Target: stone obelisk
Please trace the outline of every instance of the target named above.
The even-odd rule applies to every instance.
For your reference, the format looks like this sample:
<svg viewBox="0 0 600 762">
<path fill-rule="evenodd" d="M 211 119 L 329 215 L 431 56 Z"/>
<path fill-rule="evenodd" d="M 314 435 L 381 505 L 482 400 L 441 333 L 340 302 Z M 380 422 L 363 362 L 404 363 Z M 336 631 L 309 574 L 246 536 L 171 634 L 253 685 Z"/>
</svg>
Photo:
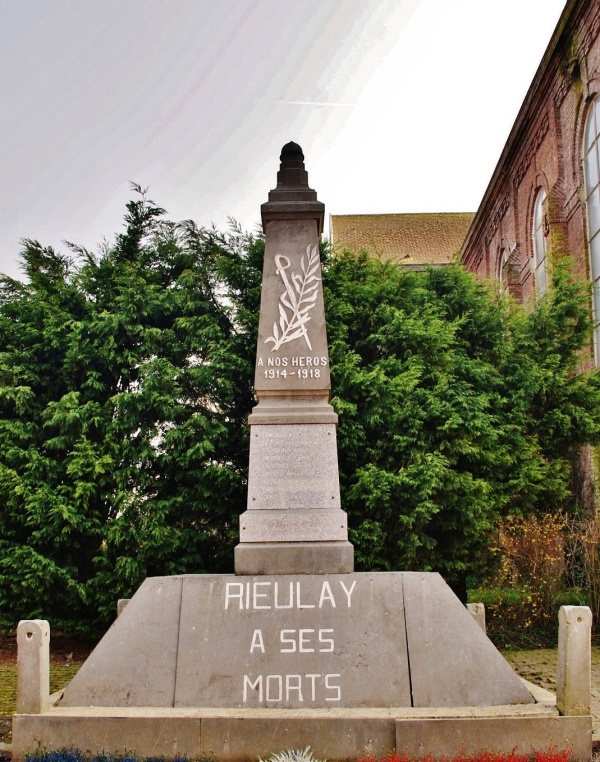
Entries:
<svg viewBox="0 0 600 762">
<path fill-rule="evenodd" d="M 353 572 L 353 547 L 348 541 L 346 515 L 340 504 L 336 435 L 337 416 L 329 403 L 330 377 L 319 251 L 319 243 L 323 228 L 324 206 L 309 185 L 301 147 L 292 142 L 282 148 L 277 185 L 261 208 L 265 250 L 254 385 L 258 403 L 250 416 L 250 453 L 247 509 L 240 518 L 240 543 L 235 549 L 235 574 L 303 574 L 348 573 Z"/>
</svg>

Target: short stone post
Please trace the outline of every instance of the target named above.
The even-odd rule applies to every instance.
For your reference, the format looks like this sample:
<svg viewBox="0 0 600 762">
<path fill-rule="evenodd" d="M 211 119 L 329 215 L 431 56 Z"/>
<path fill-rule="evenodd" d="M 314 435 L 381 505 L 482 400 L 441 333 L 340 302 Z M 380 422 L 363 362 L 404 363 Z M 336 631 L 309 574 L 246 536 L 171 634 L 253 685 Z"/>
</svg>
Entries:
<svg viewBox="0 0 600 762">
<path fill-rule="evenodd" d="M 118 599 L 117 602 L 117 617 L 121 615 L 130 600 L 129 598 L 125 599 Z"/>
<path fill-rule="evenodd" d="M 466 605 L 467 609 L 471 614 L 484 633 L 486 632 L 485 611 L 485 604 L 478 602 L 480 603 L 469 603 Z"/>
<path fill-rule="evenodd" d="M 49 711 L 49 654 L 50 632 L 49 623 L 45 620 L 21 620 L 17 629 L 17 714 L 41 714 Z"/>
<path fill-rule="evenodd" d="M 592 615 L 589 607 L 579 606 L 561 606 L 559 612 L 559 629 L 557 675 L 557 707 L 561 715 L 589 715 L 591 707 L 591 633 Z"/>
</svg>

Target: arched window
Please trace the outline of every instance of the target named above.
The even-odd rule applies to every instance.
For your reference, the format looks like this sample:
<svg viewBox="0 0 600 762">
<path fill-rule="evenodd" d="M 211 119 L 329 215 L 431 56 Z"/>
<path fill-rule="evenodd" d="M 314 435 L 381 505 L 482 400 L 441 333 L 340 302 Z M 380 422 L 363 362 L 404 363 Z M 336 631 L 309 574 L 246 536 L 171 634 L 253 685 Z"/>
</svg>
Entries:
<svg viewBox="0 0 600 762">
<path fill-rule="evenodd" d="M 536 197 L 533 210 L 533 224 L 532 228 L 533 250 L 533 265 L 536 291 L 536 295 L 540 296 L 544 294 L 547 288 L 547 263 L 546 258 L 547 242 L 545 224 L 544 204 L 546 197 L 546 193 L 544 189 L 540 189 Z"/>
<path fill-rule="evenodd" d="M 600 186 L 600 172 L 599 149 L 600 127 L 600 98 L 596 96 L 588 113 L 585 131 L 584 154 L 584 168 L 587 220 L 588 245 L 590 261 L 590 277 L 592 284 L 592 303 L 594 323 L 594 343 L 596 364 L 600 364 Z"/>
<path fill-rule="evenodd" d="M 505 247 L 500 250 L 498 259 L 497 276 L 501 290 L 507 290 L 509 285 L 508 274 L 508 253 Z"/>
<path fill-rule="evenodd" d="M 500 291 L 509 294 L 520 302 L 522 297 L 521 268 L 521 263 L 517 242 L 510 244 L 503 235 L 500 249 L 497 260 L 496 273 Z"/>
</svg>

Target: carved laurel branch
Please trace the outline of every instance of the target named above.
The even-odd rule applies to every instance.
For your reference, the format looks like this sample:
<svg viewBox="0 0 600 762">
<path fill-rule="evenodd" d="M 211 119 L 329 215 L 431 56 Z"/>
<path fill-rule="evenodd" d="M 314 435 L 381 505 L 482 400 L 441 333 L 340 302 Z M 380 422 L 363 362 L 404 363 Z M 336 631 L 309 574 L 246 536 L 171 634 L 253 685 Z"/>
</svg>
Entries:
<svg viewBox="0 0 600 762">
<path fill-rule="evenodd" d="M 289 258 L 283 255 L 276 255 L 274 259 L 276 267 L 276 274 L 280 275 L 285 287 L 284 293 L 279 298 L 279 325 L 276 321 L 273 325 L 273 335 L 265 340 L 265 343 L 273 342 L 272 351 L 278 350 L 281 345 L 292 341 L 303 336 L 310 350 L 312 349 L 306 328 L 306 323 L 312 318 L 308 313 L 315 305 L 317 294 L 318 284 L 321 279 L 316 275 L 319 265 L 317 246 L 307 246 L 306 254 L 302 256 L 300 263 L 302 275 L 292 271 L 290 279 L 286 271 L 292 266 Z"/>
</svg>

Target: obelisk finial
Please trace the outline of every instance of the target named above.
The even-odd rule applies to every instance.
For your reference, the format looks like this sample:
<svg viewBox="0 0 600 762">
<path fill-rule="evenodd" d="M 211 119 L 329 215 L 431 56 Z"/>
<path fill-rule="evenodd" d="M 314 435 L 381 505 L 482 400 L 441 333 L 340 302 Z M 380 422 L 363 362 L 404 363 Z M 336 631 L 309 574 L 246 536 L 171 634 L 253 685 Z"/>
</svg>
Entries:
<svg viewBox="0 0 600 762">
<path fill-rule="evenodd" d="M 301 147 L 294 142 L 288 142 L 282 149 L 280 157 L 280 169 L 277 175 L 277 189 L 296 187 L 304 187 L 308 189 L 308 174 L 304 165 L 304 156 Z"/>
<path fill-rule="evenodd" d="M 325 206 L 317 200 L 316 192 L 309 188 L 302 150 L 296 143 L 288 143 L 282 150 L 276 188 L 269 193 L 269 200 L 261 208 L 265 238 L 265 250 L 255 374 L 255 388 L 258 404 L 248 419 L 251 427 L 248 493 L 248 508 L 240 518 L 240 543 L 235 550 L 236 574 L 291 574 L 348 573 L 353 571 L 353 549 L 347 538 L 347 517 L 340 504 L 336 435 L 337 415 L 329 403 L 330 378 L 319 248 Z"/>
<path fill-rule="evenodd" d="M 308 186 L 308 175 L 304 163 L 304 156 L 301 148 L 296 142 L 290 142 L 283 146 L 280 157 L 280 168 L 277 174 L 277 187 L 269 192 L 268 201 L 261 206 L 263 229 L 267 233 L 267 225 L 269 221 L 286 219 L 291 220 L 308 219 L 316 221 L 317 227 L 317 236 L 323 233 L 324 205 L 317 200 L 317 193 Z"/>
<path fill-rule="evenodd" d="M 284 161 L 284 156 L 288 158 L 293 155 L 301 157 L 302 161 L 302 168 L 304 168 L 304 155 L 302 149 L 298 144 L 293 141 L 290 141 L 282 147 L 280 157 L 280 161 Z"/>
</svg>

